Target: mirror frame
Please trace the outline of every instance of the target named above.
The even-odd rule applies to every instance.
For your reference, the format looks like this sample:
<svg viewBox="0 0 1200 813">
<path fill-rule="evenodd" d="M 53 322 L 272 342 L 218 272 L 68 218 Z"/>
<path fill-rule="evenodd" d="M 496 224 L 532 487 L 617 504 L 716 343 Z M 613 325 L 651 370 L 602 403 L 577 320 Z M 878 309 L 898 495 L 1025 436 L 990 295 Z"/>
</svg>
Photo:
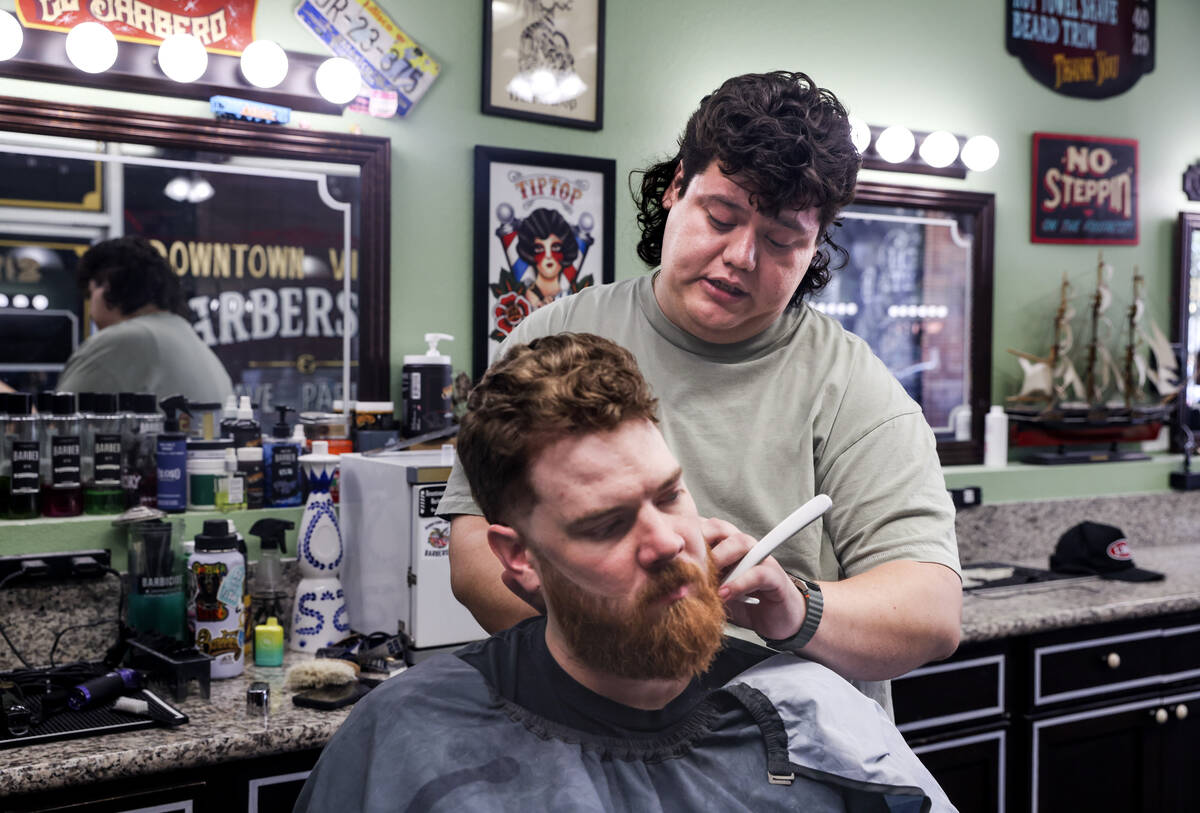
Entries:
<svg viewBox="0 0 1200 813">
<path fill-rule="evenodd" d="M 62 104 L 0 96 L 0 131 L 15 132 L 250 156 L 356 165 L 360 172 L 360 211 L 358 281 L 358 366 L 355 378 L 359 400 L 390 400 L 390 218 L 391 142 L 387 138 L 315 131 L 281 126 L 193 118 L 129 110 Z"/>
<path fill-rule="evenodd" d="M 971 381 L 967 401 L 971 408 L 971 439 L 966 441 L 945 440 L 936 442 L 941 465 L 979 464 L 983 462 L 984 417 L 991 405 L 991 385 L 995 198 L 994 194 L 945 189 L 938 189 L 866 182 L 858 182 L 853 204 L 868 204 L 945 212 L 975 216 L 975 229 L 972 250 L 971 311 L 966 317 L 971 343 L 969 365 Z"/>
</svg>

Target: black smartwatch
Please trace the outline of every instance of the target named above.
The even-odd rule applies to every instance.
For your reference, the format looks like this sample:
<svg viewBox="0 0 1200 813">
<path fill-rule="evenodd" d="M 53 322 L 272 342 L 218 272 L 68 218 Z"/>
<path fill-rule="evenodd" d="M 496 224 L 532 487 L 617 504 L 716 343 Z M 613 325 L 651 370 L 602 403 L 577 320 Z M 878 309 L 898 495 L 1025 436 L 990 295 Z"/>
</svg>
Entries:
<svg viewBox="0 0 1200 813">
<path fill-rule="evenodd" d="M 797 652 L 807 645 L 817 630 L 823 611 L 823 597 L 818 584 L 795 576 L 789 576 L 805 599 L 806 605 L 806 613 L 802 624 L 797 634 L 785 639 L 764 639 L 771 648 L 781 651 Z"/>
</svg>

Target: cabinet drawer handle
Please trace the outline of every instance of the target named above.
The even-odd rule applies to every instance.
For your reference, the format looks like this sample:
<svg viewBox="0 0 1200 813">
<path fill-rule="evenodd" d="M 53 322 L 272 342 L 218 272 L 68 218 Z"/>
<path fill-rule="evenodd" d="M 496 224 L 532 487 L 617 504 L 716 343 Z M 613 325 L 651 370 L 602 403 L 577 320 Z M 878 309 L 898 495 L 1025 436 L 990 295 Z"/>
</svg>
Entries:
<svg viewBox="0 0 1200 813">
<path fill-rule="evenodd" d="M 1161 707 L 1150 713 L 1157 724 L 1164 724 L 1169 720 L 1169 715 L 1166 709 Z"/>
<path fill-rule="evenodd" d="M 1110 652 L 1101 659 L 1110 669 L 1116 669 L 1120 667 L 1121 663 L 1121 659 L 1118 653 L 1114 652 Z"/>
<path fill-rule="evenodd" d="M 1180 704 L 1175 707 L 1175 714 L 1178 720 L 1182 720 L 1186 719 L 1188 715 L 1188 707 L 1184 704 Z"/>
</svg>

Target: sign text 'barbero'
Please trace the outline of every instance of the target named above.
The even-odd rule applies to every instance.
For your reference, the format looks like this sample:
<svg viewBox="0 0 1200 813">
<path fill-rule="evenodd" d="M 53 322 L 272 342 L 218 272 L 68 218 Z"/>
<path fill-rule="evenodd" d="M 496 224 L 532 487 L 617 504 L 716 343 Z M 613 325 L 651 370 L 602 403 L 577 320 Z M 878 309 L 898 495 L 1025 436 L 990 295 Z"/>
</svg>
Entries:
<svg viewBox="0 0 1200 813">
<path fill-rule="evenodd" d="M 253 21 L 257 0 L 189 0 L 185 3 L 174 0 L 17 0 L 17 13 L 25 27 L 67 31 L 83 22 L 96 21 L 108 27 L 119 40 L 155 43 L 175 34 L 192 34 L 210 50 L 220 53 L 240 53 L 253 39 Z"/>
<path fill-rule="evenodd" d="M 1137 140 L 1038 133 L 1034 135 L 1033 160 L 1033 218 L 1031 238 L 1034 242 L 1137 244 Z"/>
<path fill-rule="evenodd" d="M 1104 98 L 1122 93 L 1134 84 L 1142 74 L 1154 69 L 1154 40 L 1155 0 L 1005 0 L 1007 8 L 1007 51 L 1020 59 L 1025 69 L 1039 82 L 1061 94 L 1086 98 Z"/>
</svg>

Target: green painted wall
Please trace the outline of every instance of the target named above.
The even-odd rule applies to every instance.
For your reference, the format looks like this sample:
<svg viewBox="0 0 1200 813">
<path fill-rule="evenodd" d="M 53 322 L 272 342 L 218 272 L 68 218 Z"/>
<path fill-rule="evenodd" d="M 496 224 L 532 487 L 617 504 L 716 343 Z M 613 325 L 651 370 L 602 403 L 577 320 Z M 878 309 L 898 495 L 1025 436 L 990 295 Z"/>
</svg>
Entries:
<svg viewBox="0 0 1200 813">
<path fill-rule="evenodd" d="M 1032 245 L 1028 239 L 1031 133 L 1041 131 L 1138 138 L 1140 145 L 1141 245 L 1104 250 L 1121 276 L 1137 264 L 1146 277 L 1149 312 L 1169 331 L 1174 223 L 1180 209 L 1199 211 L 1181 192 L 1181 174 L 1200 157 L 1200 108 L 1195 99 L 1195 40 L 1200 31 L 1200 5 L 1189 0 L 1159 0 L 1156 69 L 1121 97 L 1098 102 L 1068 99 L 1036 84 L 1004 49 L 1003 0 L 859 0 L 755 0 L 734 7 L 723 0 L 608 0 L 604 130 L 594 133 L 480 115 L 482 12 L 479 0 L 382 0 L 397 22 L 442 63 L 441 76 L 407 121 L 307 115 L 317 129 L 344 130 L 356 121 L 366 134 L 390 137 L 393 145 L 392 312 L 393 397 L 399 400 L 399 369 L 404 353 L 422 352 L 421 334 L 438 329 L 458 337 L 449 349 L 457 369 L 470 367 L 472 288 L 472 149 L 477 143 L 615 158 L 618 167 L 617 276 L 622 279 L 645 271 L 635 255 L 633 208 L 624 190 L 627 174 L 668 151 L 699 98 L 732 74 L 781 68 L 804 70 L 840 96 L 852 111 L 873 123 L 902 123 L 914 129 L 991 134 L 1002 148 L 998 167 L 963 181 L 864 171 L 863 179 L 993 192 L 997 201 L 992 389 L 995 402 L 1019 385 L 1017 366 L 1005 347 L 1038 350 L 1049 338 L 1048 318 L 1063 270 L 1085 283 L 1097 257 L 1094 247 Z M 292 16 L 293 0 L 259 0 L 258 34 L 274 38 L 289 50 L 320 53 L 320 45 Z M 154 109 L 181 115 L 208 116 L 205 103 L 90 90 L 82 97 L 94 105 Z M 77 103 L 82 95 L 72 87 L 0 79 L 0 94 Z M 1074 475 L 1082 488 L 1105 492 L 1114 476 L 1105 470 Z M 1049 477 L 1041 496 L 1068 496 L 1064 478 Z"/>
</svg>

